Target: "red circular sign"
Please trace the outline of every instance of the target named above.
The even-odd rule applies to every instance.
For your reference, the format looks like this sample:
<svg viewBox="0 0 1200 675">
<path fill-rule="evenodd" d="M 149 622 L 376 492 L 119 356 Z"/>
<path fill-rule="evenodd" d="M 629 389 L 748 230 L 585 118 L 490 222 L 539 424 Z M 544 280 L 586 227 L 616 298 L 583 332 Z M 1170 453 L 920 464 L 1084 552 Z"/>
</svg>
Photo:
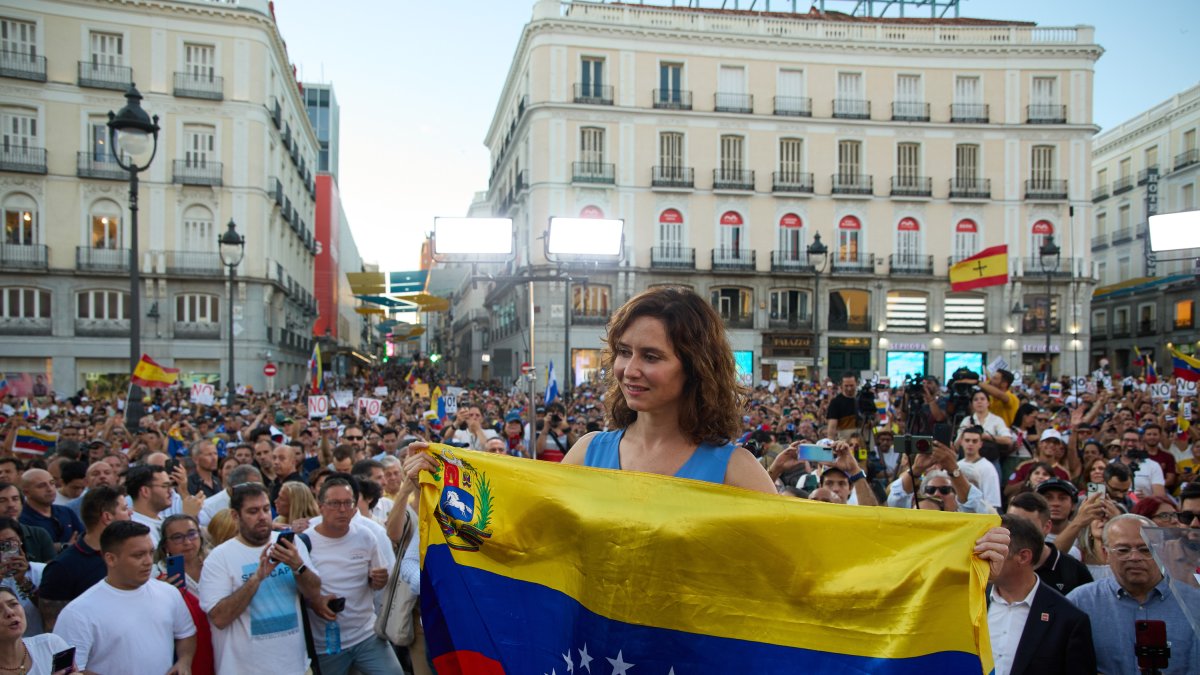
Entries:
<svg viewBox="0 0 1200 675">
<path fill-rule="evenodd" d="M 1037 235 L 1049 235 L 1054 234 L 1054 227 L 1051 222 L 1044 220 L 1039 220 L 1032 225 L 1032 234 Z"/>
<path fill-rule="evenodd" d="M 269 362 L 264 366 L 263 371 L 264 375 L 268 377 L 272 377 L 276 375 L 277 371 L 275 364 Z"/>
</svg>

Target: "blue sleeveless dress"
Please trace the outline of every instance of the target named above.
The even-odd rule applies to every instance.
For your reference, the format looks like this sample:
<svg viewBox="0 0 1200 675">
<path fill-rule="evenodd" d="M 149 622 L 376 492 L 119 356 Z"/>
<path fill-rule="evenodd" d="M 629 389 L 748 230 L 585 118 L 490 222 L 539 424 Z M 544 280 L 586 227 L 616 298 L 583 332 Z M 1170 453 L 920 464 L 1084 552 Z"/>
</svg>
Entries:
<svg viewBox="0 0 1200 675">
<path fill-rule="evenodd" d="M 736 446 L 730 442 L 722 445 L 701 444 L 685 464 L 676 472 L 675 477 L 690 479 L 723 484 L 729 460 Z M 586 452 L 585 465 L 598 468 L 620 469 L 619 445 L 624 433 L 624 429 L 615 431 L 601 432 L 592 438 Z"/>
</svg>

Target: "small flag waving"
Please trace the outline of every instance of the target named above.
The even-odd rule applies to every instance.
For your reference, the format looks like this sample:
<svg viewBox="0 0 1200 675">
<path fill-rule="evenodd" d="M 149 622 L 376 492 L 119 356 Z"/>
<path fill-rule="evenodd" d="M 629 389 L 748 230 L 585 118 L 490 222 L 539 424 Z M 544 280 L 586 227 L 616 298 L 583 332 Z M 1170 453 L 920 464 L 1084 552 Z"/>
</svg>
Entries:
<svg viewBox="0 0 1200 675">
<path fill-rule="evenodd" d="M 154 388 L 166 388 L 174 385 L 178 382 L 179 369 L 165 367 L 158 364 L 147 355 L 143 354 L 131 377 L 133 384 L 143 387 Z"/>
<path fill-rule="evenodd" d="M 440 421 L 445 419 L 445 401 L 440 386 L 435 386 L 430 395 L 430 405 L 428 413 L 433 413 L 436 417 Z"/>
<path fill-rule="evenodd" d="M 14 452 L 29 456 L 40 457 L 55 449 L 57 442 L 58 434 L 56 433 L 25 428 L 21 428 L 17 430 L 13 448 Z"/>
<path fill-rule="evenodd" d="M 320 392 L 322 389 L 322 368 L 319 344 L 314 343 L 314 349 L 308 365 L 311 376 L 311 392 Z"/>
<path fill-rule="evenodd" d="M 1193 382 L 1200 382 L 1200 360 L 1184 354 L 1177 350 L 1172 348 L 1170 351 L 1173 362 L 1173 367 L 1174 377 Z"/>
<path fill-rule="evenodd" d="M 545 390 L 544 405 L 547 406 L 559 396 L 558 383 L 553 362 L 551 359 L 548 369 L 548 383 Z"/>
<path fill-rule="evenodd" d="M 952 266 L 949 271 L 949 277 L 953 291 L 964 291 L 997 285 L 1002 285 L 1008 283 L 1008 266 L 1007 245 L 1000 245 L 985 249 L 974 255 Z"/>
</svg>

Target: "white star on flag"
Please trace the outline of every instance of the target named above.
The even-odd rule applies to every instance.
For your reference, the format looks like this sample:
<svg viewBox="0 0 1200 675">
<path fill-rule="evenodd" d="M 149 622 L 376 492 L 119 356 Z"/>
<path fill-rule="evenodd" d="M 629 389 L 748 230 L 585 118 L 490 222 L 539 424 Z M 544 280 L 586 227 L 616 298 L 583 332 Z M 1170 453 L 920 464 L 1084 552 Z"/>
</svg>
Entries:
<svg viewBox="0 0 1200 675">
<path fill-rule="evenodd" d="M 594 659 L 588 655 L 586 644 L 585 644 L 582 650 L 578 650 L 580 653 L 580 666 L 583 668 L 587 668 L 589 675 L 590 673 L 590 661 Z"/>
<path fill-rule="evenodd" d="M 627 675 L 627 671 L 635 665 L 635 664 L 623 662 L 623 652 L 619 650 L 617 658 L 616 659 L 608 658 L 605 659 L 609 661 L 613 668 L 612 675 Z"/>
<path fill-rule="evenodd" d="M 573 673 L 573 662 L 569 654 L 569 649 L 568 652 L 562 655 L 567 665 L 567 673 Z"/>
</svg>

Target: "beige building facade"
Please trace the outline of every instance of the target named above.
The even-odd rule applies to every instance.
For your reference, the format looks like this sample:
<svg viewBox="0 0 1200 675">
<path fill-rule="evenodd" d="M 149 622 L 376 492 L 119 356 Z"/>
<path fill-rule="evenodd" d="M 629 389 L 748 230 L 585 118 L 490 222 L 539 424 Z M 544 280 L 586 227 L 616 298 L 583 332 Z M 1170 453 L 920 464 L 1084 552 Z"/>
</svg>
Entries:
<svg viewBox="0 0 1200 675">
<path fill-rule="evenodd" d="M 316 138 L 267 0 L 145 2 L 0 0 L 3 43 L 0 67 L 0 113 L 4 118 L 0 166 L 0 199 L 6 221 L 0 251 L 0 372 L 50 377 L 55 391 L 68 392 L 127 373 L 130 315 L 141 314 L 141 349 L 163 364 L 182 369 L 185 380 L 226 381 L 229 320 L 234 323 L 236 384 L 265 388 L 263 368 L 268 359 L 277 365 L 276 387 L 303 381 L 316 305 L 312 292 Z M 108 147 L 107 113 L 125 105 L 124 93 L 134 82 L 144 97 L 142 108 L 159 119 L 157 156 L 141 176 L 137 263 L 142 277 L 140 306 L 132 306 L 129 281 L 129 176 L 117 166 Z M 231 219 L 245 239 L 245 255 L 237 269 L 231 313 L 228 274 L 219 256 L 217 241 Z"/>
<path fill-rule="evenodd" d="M 656 284 L 684 284 L 710 299 L 723 317 L 749 380 L 773 379 L 781 366 L 801 377 L 854 370 L 944 373 L 949 364 L 1003 358 L 1032 372 L 1044 357 L 1047 312 L 1056 373 L 1063 354 L 1087 348 L 1087 331 L 1076 309 L 1093 284 L 1088 237 L 1093 65 L 1102 52 L 1089 27 L 1047 28 L 1019 22 L 893 19 L 541 1 L 524 31 L 486 139 L 494 163 L 487 201 L 493 213 L 515 218 L 519 256 L 510 270 L 553 274 L 540 240 L 552 216 L 596 216 L 625 219 L 626 256 L 619 266 L 567 270 L 588 280 L 569 291 L 559 282 L 535 285 L 535 365 L 567 359 L 566 320 L 570 317 L 570 358 L 577 381 L 596 375 L 604 318 L 633 294 Z M 485 330 L 474 321 L 462 329 L 486 331 L 492 374 L 509 377 L 528 356 L 525 286 L 499 283 L 489 290 L 485 305 L 498 307 Z M 967 293 L 949 291 L 948 265 L 1000 243 L 1008 245 L 1012 284 Z M 1050 304 L 1036 250 L 1049 233 L 1062 248 L 1060 267 L 1051 276 Z M 818 275 L 805 251 L 819 233 L 831 257 Z"/>
</svg>

